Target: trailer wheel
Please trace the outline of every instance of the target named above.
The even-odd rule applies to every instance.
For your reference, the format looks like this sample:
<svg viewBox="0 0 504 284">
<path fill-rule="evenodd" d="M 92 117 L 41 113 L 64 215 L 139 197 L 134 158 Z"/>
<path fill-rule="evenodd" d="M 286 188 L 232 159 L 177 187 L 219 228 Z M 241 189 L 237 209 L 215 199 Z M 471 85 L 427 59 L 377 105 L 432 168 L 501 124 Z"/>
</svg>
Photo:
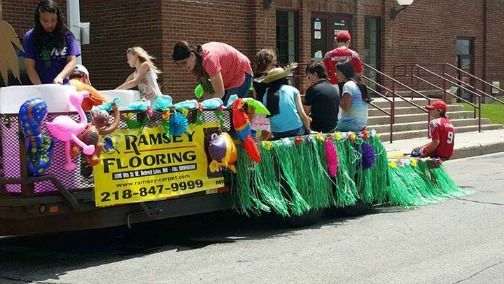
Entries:
<svg viewBox="0 0 504 284">
<path fill-rule="evenodd" d="M 364 215 L 368 213 L 372 210 L 372 205 L 363 203 L 362 201 L 357 201 L 354 205 L 350 206 L 346 206 L 340 209 L 344 216 L 357 216 Z"/>
<path fill-rule="evenodd" d="M 310 226 L 317 223 L 322 217 L 325 211 L 325 209 L 312 209 L 308 212 L 300 216 L 294 215 L 285 218 L 284 221 L 287 225 L 295 228 L 304 227 Z"/>
</svg>

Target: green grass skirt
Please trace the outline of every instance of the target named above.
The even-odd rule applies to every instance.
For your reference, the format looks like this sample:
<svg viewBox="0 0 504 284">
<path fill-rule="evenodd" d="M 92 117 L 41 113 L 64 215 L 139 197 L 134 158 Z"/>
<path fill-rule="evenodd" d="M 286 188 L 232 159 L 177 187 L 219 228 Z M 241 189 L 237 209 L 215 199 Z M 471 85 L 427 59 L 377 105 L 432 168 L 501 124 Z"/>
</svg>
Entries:
<svg viewBox="0 0 504 284">
<path fill-rule="evenodd" d="M 401 206 L 422 206 L 465 195 L 464 191 L 455 184 L 441 165 L 433 168 L 429 166 L 433 162 L 428 159 L 413 159 L 409 158 L 389 160 L 385 148 L 377 136 L 363 138 L 352 133 L 336 133 L 332 134 L 320 134 L 258 143 L 262 161 L 258 163 L 253 163 L 241 145 L 238 146 L 237 174 L 227 173 L 235 208 L 246 215 L 272 211 L 282 216 L 301 215 L 313 208 L 342 207 L 353 205 L 358 201 L 368 204 L 385 203 Z M 337 173 L 335 178 L 330 177 L 326 160 L 325 139 L 329 139 L 335 146 L 338 159 Z M 366 142 L 374 149 L 375 163 L 367 169 L 363 168 L 363 156 L 361 144 Z"/>
</svg>

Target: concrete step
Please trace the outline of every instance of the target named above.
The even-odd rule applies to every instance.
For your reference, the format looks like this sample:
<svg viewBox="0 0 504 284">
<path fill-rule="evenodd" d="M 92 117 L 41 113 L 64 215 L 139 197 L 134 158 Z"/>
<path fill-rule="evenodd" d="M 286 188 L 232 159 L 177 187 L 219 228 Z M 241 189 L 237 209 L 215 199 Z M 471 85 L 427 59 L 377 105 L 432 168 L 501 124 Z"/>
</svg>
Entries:
<svg viewBox="0 0 504 284">
<path fill-rule="evenodd" d="M 427 130 L 428 125 L 426 120 L 421 122 L 401 123 L 397 123 L 393 125 L 393 129 L 394 133 L 416 130 L 415 131 Z M 478 118 L 465 118 L 463 119 L 451 119 L 452 122 L 456 130 L 460 127 L 478 125 Z M 390 126 L 389 124 L 385 125 L 369 125 L 368 127 L 375 130 L 379 133 L 384 133 L 389 132 Z M 481 121 L 482 125 L 490 125 L 490 120 L 482 118 Z"/>
<path fill-rule="evenodd" d="M 397 98 L 395 100 L 395 107 L 410 107 L 414 106 L 409 102 L 413 102 L 421 107 L 423 107 L 428 104 L 428 103 L 427 99 L 421 98 L 415 98 L 411 99 L 410 97 L 406 97 L 405 96 L 406 100 L 401 100 L 403 99 Z M 382 108 L 389 108 L 391 104 L 388 100 L 381 98 L 373 98 L 373 104 L 374 104 Z M 431 98 L 429 103 L 432 103 L 437 100 L 441 100 L 436 98 Z M 392 100 L 392 97 L 388 99 Z M 449 105 L 452 103 L 446 103 Z"/>
<path fill-rule="evenodd" d="M 417 114 L 427 113 L 422 111 L 422 110 L 410 105 L 411 106 L 403 107 L 396 107 L 395 110 L 395 115 L 410 114 Z M 384 114 L 382 111 L 372 106 L 369 106 L 368 111 L 368 117 L 379 116 L 383 116 Z M 464 111 L 464 107 L 460 105 L 448 105 L 448 112 L 449 116 L 452 112 Z M 391 109 L 390 107 L 386 107 L 382 109 L 390 113 Z"/>
<path fill-rule="evenodd" d="M 426 123 L 428 117 L 427 113 L 418 113 L 414 114 L 404 114 L 395 116 L 395 123 L 402 123 L 417 122 L 421 121 Z M 384 124 L 389 125 L 390 121 L 390 116 L 375 116 L 371 117 L 368 117 L 368 125 L 382 125 Z M 454 112 L 449 112 L 448 115 L 450 119 L 472 118 L 474 112 L 470 111 L 456 111 Z"/>
<path fill-rule="evenodd" d="M 403 99 L 396 98 L 395 100 L 395 104 L 394 104 L 396 108 L 401 107 L 413 107 L 411 104 L 406 101 L 412 102 L 422 107 L 428 104 L 426 99 L 420 98 L 408 98 L 407 101 L 401 100 Z M 391 104 L 391 103 L 386 100 L 382 98 L 373 98 L 373 104 L 374 104 L 382 108 L 390 108 Z M 431 104 L 433 101 L 435 100 L 431 100 Z"/>
<path fill-rule="evenodd" d="M 411 131 L 397 132 L 393 133 L 393 137 L 394 141 L 399 140 L 417 138 L 423 138 L 421 137 L 428 138 L 428 129 L 422 130 L 415 130 Z M 472 126 L 467 126 L 455 127 L 456 135 L 459 133 L 478 131 L 478 125 L 470 125 Z M 497 124 L 489 124 L 481 126 L 482 131 L 490 130 L 503 129 L 503 125 Z M 387 132 L 381 132 L 383 133 L 378 132 L 376 133 L 380 133 L 380 141 L 390 141 L 390 134 L 387 130 Z M 372 127 L 368 128 L 372 130 Z"/>
</svg>

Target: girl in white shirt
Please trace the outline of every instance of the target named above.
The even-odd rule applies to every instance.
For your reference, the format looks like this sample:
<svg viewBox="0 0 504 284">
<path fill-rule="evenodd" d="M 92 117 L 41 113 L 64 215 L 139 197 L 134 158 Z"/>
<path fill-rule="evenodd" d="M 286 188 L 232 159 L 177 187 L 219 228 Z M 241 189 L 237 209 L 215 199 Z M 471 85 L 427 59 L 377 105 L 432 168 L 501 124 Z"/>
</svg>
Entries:
<svg viewBox="0 0 504 284">
<path fill-rule="evenodd" d="M 148 54 L 142 47 L 132 47 L 127 50 L 127 62 L 131 68 L 135 68 L 135 70 L 126 80 L 123 84 L 115 89 L 129 89 L 137 86 L 142 99 L 149 100 L 152 107 L 157 97 L 162 96 L 160 89 L 157 82 L 157 74 L 162 72 L 156 67 L 152 61 L 153 57 Z"/>
</svg>

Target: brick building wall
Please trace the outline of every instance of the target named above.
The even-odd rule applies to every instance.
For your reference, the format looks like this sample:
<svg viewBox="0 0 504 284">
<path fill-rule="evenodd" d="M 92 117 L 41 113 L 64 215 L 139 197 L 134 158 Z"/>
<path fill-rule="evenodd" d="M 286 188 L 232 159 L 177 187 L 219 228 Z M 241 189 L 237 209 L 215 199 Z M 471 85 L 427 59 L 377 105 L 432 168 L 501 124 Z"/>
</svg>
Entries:
<svg viewBox="0 0 504 284">
<path fill-rule="evenodd" d="M 384 43 L 382 56 L 383 60 L 382 70 L 388 73 L 392 73 L 393 65 L 417 63 L 421 64 L 438 63 L 448 63 L 456 65 L 456 43 L 457 37 L 466 37 L 474 39 L 474 74 L 488 81 L 496 80 L 501 82 L 504 78 L 504 58 L 500 55 L 499 46 L 504 43 L 504 33 L 501 27 L 504 21 L 500 15 L 504 10 L 503 2 L 498 0 L 484 0 L 480 1 L 462 0 L 439 1 L 433 0 L 416 1 L 394 20 L 384 17 L 383 33 Z M 395 0 L 386 0 L 386 8 L 395 6 Z M 484 88 L 483 84 L 477 84 L 477 88 Z M 485 16 L 487 27 L 485 32 Z"/>
<path fill-rule="evenodd" d="M 474 64 L 476 76 L 481 76 L 483 67 L 483 46 L 482 42 L 483 26 L 483 1 L 461 0 L 440 1 L 432 0 L 414 1 L 412 6 L 401 12 L 395 20 L 390 20 L 387 14 L 384 18 L 383 33 L 384 43 L 382 56 L 383 60 L 382 70 L 391 74 L 393 65 L 417 63 L 421 64 L 438 63 L 448 63 L 456 65 L 456 37 L 473 37 L 475 42 L 475 53 Z M 386 0 L 386 12 L 397 5 L 395 0 Z"/>
<path fill-rule="evenodd" d="M 128 0 L 115 1 L 85 0 L 80 2 L 81 22 L 91 22 L 90 45 L 82 45 L 82 58 L 83 62 L 90 72 L 93 84 L 98 89 L 112 89 L 122 84 L 133 71 L 127 63 L 126 52 L 129 47 L 142 46 L 148 53 L 156 58 L 154 62 L 162 71 L 165 67 L 162 56 L 162 23 L 161 0 L 143 0 L 140 7 L 138 1 Z M 160 75 L 158 84 L 163 85 L 166 76 Z"/>
<path fill-rule="evenodd" d="M 311 18 L 314 13 L 352 14 L 353 41 L 351 46 L 364 58 L 364 21 L 367 16 L 380 17 L 381 33 L 381 70 L 388 74 L 392 74 L 393 66 L 403 64 L 456 63 L 456 37 L 474 37 L 474 63 L 475 75 L 490 81 L 504 81 L 504 58 L 501 54 L 501 47 L 504 43 L 503 19 L 500 14 L 504 9 L 504 2 L 500 0 L 445 0 L 417 0 L 392 21 L 389 16 L 390 9 L 397 6 L 396 0 L 273 0 L 269 8 L 263 8 L 263 0 L 204 0 L 198 1 L 176 0 L 142 0 L 140 6 L 138 1 L 128 0 L 80 0 L 82 22 L 91 22 L 91 44 L 82 46 L 83 61 L 90 71 L 95 85 L 100 89 L 111 89 L 122 83 L 132 71 L 126 63 L 126 48 L 139 44 L 156 58 L 155 63 L 164 73 L 160 75 L 159 82 L 164 93 L 172 95 L 177 100 L 191 98 L 195 84 L 192 78 L 172 62 L 171 54 L 174 43 L 180 40 L 186 40 L 193 44 L 199 44 L 209 41 L 220 41 L 227 42 L 241 51 L 253 61 L 255 53 L 263 47 L 276 47 L 276 11 L 297 11 L 299 16 L 299 62 L 310 62 L 311 52 Z M 3 0 L 3 15 L 5 20 L 12 24 L 21 37 L 33 24 L 33 12 L 38 0 Z M 306 89 L 306 81 L 301 90 Z M 60 0 L 63 7 L 66 1 Z"/>
<path fill-rule="evenodd" d="M 504 18 L 502 15 L 504 11 L 504 1 L 492 0 L 494 1 L 488 1 L 486 10 L 487 10 L 486 42 L 486 67 L 484 71 L 485 73 L 483 77 L 488 81 L 500 81 L 500 85 L 501 89 L 504 89 L 504 62 L 503 49 L 502 49 L 504 42 Z"/>
</svg>

